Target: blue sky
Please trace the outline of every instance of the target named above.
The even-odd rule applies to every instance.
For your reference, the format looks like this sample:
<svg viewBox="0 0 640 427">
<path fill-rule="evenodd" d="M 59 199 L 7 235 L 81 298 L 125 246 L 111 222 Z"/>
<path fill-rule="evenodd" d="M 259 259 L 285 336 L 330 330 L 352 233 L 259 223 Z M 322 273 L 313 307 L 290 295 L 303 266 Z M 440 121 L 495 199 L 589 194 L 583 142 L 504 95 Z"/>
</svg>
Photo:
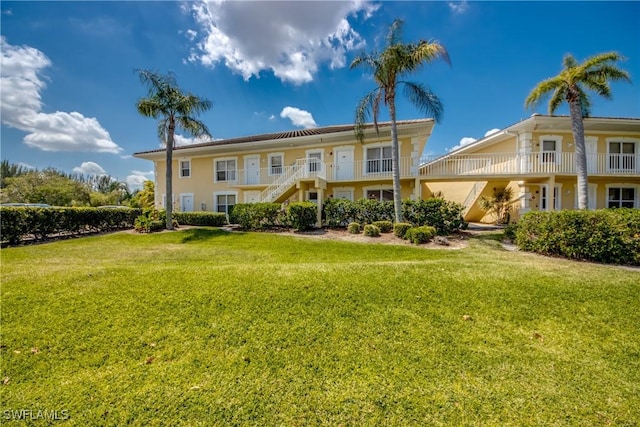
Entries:
<svg viewBox="0 0 640 427">
<path fill-rule="evenodd" d="M 560 72 L 563 54 L 571 53 L 580 61 L 593 54 L 616 50 L 628 59 L 619 65 L 630 73 L 634 84 L 613 83 L 613 100 L 593 98 L 593 116 L 640 117 L 640 2 L 448 2 L 370 2 L 362 0 L 354 2 L 200 2 L 1 2 L 2 69 L 2 99 L 1 158 L 43 169 L 50 166 L 70 172 L 106 173 L 135 187 L 151 176 L 152 163 L 131 157 L 131 153 L 158 148 L 155 122 L 136 113 L 135 102 L 147 93 L 133 70 L 173 71 L 183 89 L 213 101 L 213 109 L 201 116 L 215 138 L 227 138 L 315 126 L 352 123 L 356 102 L 375 86 L 370 76 L 347 67 L 358 53 L 381 47 L 389 25 L 396 17 L 405 20 L 404 41 L 437 40 L 450 52 L 451 66 L 439 61 L 427 65 L 411 79 L 428 84 L 444 103 L 444 115 L 427 144 L 426 154 L 441 154 L 459 144 L 483 137 L 487 131 L 508 126 L 536 112 L 546 113 L 546 104 L 534 111 L 525 110 L 522 102 L 536 83 Z M 398 103 L 398 119 L 419 118 L 419 112 L 401 98 Z"/>
</svg>

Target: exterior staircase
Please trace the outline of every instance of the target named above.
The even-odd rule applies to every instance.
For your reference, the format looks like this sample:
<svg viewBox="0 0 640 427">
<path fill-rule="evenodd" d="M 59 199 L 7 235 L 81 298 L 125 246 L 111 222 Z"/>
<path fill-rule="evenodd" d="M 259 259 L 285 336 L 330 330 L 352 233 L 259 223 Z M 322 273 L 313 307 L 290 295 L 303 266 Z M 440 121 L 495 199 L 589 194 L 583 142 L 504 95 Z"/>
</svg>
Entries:
<svg viewBox="0 0 640 427">
<path fill-rule="evenodd" d="M 463 217 L 466 217 L 469 212 L 483 193 L 483 191 L 487 185 L 488 181 L 477 181 L 474 185 L 467 196 L 463 203 L 464 209 L 462 213 Z"/>
<path fill-rule="evenodd" d="M 295 190 L 296 181 L 304 176 L 306 171 L 307 159 L 300 159 L 293 165 L 284 169 L 282 174 L 272 183 L 260 193 L 260 202 L 281 202 L 291 194 L 292 190 Z"/>
</svg>

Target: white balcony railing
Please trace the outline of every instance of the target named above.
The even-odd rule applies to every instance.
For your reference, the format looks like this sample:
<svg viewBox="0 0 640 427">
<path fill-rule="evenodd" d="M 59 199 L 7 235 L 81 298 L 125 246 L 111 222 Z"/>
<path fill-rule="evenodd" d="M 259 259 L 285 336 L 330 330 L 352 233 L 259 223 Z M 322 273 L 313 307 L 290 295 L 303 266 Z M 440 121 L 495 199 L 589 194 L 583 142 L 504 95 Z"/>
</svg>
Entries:
<svg viewBox="0 0 640 427">
<path fill-rule="evenodd" d="M 425 177 L 431 178 L 508 176 L 521 175 L 576 174 L 575 153 L 544 152 L 526 153 L 527 154 L 505 153 L 432 156 L 419 158 L 400 158 L 400 178 Z M 265 168 L 250 170 L 238 169 L 235 173 L 235 180 L 227 181 L 229 186 L 254 186 L 278 188 L 290 185 L 292 180 L 321 178 L 331 182 L 392 180 L 391 159 L 379 159 L 336 164 L 323 162 L 313 159 L 298 159 L 293 165 L 280 167 L 280 174 L 275 174 L 273 169 Z M 587 166 L 589 175 L 640 175 L 640 154 L 587 154 Z"/>
</svg>

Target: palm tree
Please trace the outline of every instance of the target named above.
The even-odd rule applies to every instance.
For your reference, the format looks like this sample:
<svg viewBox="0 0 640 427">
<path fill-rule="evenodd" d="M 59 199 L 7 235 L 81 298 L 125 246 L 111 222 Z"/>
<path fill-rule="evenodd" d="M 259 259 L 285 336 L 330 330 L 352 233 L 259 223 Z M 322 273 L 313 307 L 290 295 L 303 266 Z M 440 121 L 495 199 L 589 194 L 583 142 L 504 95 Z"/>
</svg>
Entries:
<svg viewBox="0 0 640 427">
<path fill-rule="evenodd" d="M 212 103 L 206 99 L 198 97 L 190 93 L 183 93 L 179 87 L 173 74 L 162 75 L 148 70 L 137 70 L 142 83 L 149 87 L 148 97 L 139 99 L 137 103 L 137 111 L 145 117 L 160 118 L 158 126 L 158 135 L 161 142 L 166 148 L 166 229 L 173 229 L 172 216 L 172 162 L 174 143 L 174 136 L 176 127 L 195 137 L 210 136 L 207 126 L 192 116 L 207 111 L 212 107 Z"/>
<path fill-rule="evenodd" d="M 582 64 L 578 64 L 574 57 L 569 54 L 565 55 L 563 62 L 564 69 L 556 76 L 540 82 L 531 92 L 525 100 L 525 108 L 534 107 L 550 93 L 552 93 L 548 106 L 549 114 L 553 114 L 562 102 L 566 101 L 569 105 L 576 156 L 577 187 L 578 197 L 578 209 L 588 209 L 588 181 L 586 151 L 584 139 L 584 131 L 583 118 L 589 116 L 591 104 L 586 89 L 591 90 L 606 98 L 611 98 L 611 92 L 609 81 L 623 80 L 630 82 L 628 73 L 616 67 L 614 62 L 625 59 L 615 52 L 608 52 L 587 58 Z"/>
<path fill-rule="evenodd" d="M 391 124 L 392 154 L 392 171 L 394 202 L 395 222 L 402 222 L 402 211 L 400 186 L 399 147 L 397 134 L 395 98 L 398 86 L 404 86 L 404 94 L 412 102 L 415 107 L 426 114 L 431 114 L 438 123 L 444 110 L 442 104 L 438 97 L 426 86 L 419 83 L 402 80 L 403 78 L 419 69 L 424 62 L 431 62 L 440 58 L 450 64 L 448 53 L 445 48 L 435 40 L 430 42 L 422 40 L 417 43 L 403 44 L 401 39 L 403 20 L 396 19 L 390 27 L 386 40 L 387 44 L 382 52 L 363 53 L 354 59 L 350 66 L 351 69 L 360 66 L 364 66 L 370 70 L 377 85 L 375 89 L 363 97 L 358 104 L 355 116 L 357 138 L 362 143 L 364 139 L 364 126 L 368 117 L 372 115 L 375 128 L 378 132 L 378 118 L 381 101 L 388 108 Z"/>
</svg>

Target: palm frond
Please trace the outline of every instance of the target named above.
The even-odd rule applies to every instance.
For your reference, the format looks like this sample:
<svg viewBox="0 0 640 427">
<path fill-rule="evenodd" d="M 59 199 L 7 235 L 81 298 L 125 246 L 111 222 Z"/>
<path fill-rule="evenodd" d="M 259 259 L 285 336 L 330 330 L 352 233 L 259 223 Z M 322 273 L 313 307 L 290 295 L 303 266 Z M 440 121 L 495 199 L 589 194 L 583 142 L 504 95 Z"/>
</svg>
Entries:
<svg viewBox="0 0 640 427">
<path fill-rule="evenodd" d="M 560 91 L 561 92 L 566 93 L 568 86 L 564 80 L 558 77 L 552 77 L 541 82 L 533 89 L 525 100 L 525 108 L 534 108 L 544 99 L 548 96 L 550 92 Z M 552 96 L 561 96 L 555 94 Z"/>
<path fill-rule="evenodd" d="M 364 140 L 364 127 L 367 120 L 372 114 L 377 131 L 377 119 L 381 97 L 381 89 L 377 88 L 360 99 L 355 110 L 355 131 L 358 141 L 362 143 Z"/>
<path fill-rule="evenodd" d="M 449 65 L 451 65 L 449 54 L 445 47 L 437 41 L 420 41 L 416 46 L 412 46 L 411 53 L 412 62 L 420 64 L 424 62 L 431 62 L 437 59 L 442 59 Z"/>
<path fill-rule="evenodd" d="M 404 21 L 400 19 L 395 19 L 391 25 L 390 25 L 388 33 L 386 39 L 388 47 L 389 46 L 400 44 L 402 40 L 402 32 Z"/>
<path fill-rule="evenodd" d="M 578 66 L 578 64 L 575 58 L 570 54 L 566 54 L 563 58 L 563 67 L 566 69 L 574 68 L 574 67 Z"/>
<path fill-rule="evenodd" d="M 553 115 L 557 109 L 566 99 L 566 91 L 562 90 L 559 88 L 552 92 L 552 94 L 548 104 L 548 112 Z"/>
<path fill-rule="evenodd" d="M 431 115 L 437 123 L 440 123 L 444 109 L 441 101 L 428 87 L 419 83 L 405 81 L 401 81 L 404 87 L 404 94 L 419 111 L 426 115 Z"/>
<path fill-rule="evenodd" d="M 190 135 L 194 137 L 211 137 L 208 127 L 201 121 L 191 117 L 185 116 L 181 116 L 176 118 L 176 124 Z"/>
<path fill-rule="evenodd" d="M 586 70 L 588 70 L 595 67 L 599 67 L 605 65 L 610 62 L 615 62 L 620 61 L 625 59 L 616 52 L 607 52 L 592 56 L 588 58 L 582 63 L 582 67 Z"/>
<path fill-rule="evenodd" d="M 146 117 L 156 118 L 160 115 L 162 106 L 160 102 L 155 98 L 143 98 L 138 100 L 137 105 L 136 103 L 137 110 L 140 114 Z"/>
</svg>

